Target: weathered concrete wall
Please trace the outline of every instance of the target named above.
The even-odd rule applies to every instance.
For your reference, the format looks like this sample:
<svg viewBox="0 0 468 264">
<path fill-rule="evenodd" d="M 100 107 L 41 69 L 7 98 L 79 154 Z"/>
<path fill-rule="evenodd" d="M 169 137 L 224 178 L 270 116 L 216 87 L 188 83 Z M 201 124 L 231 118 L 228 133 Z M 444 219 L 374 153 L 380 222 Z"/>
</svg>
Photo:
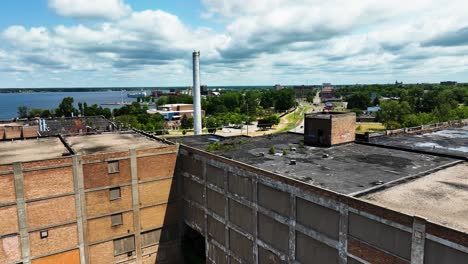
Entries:
<svg viewBox="0 0 468 264">
<path fill-rule="evenodd" d="M 336 193 L 274 174 L 228 159 L 181 145 L 178 160 L 178 168 L 184 193 L 184 222 L 204 236 L 207 249 L 206 254 L 209 263 L 270 263 L 431 263 L 468 263 L 468 235 L 463 233 L 410 216 L 371 204 L 365 201 Z"/>
</svg>

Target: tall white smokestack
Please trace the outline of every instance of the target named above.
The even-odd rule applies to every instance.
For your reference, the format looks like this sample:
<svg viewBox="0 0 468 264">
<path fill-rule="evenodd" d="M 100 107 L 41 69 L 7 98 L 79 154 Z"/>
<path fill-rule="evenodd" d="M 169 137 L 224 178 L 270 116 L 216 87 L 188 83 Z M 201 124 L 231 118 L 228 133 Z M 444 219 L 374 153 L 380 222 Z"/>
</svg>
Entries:
<svg viewBox="0 0 468 264">
<path fill-rule="evenodd" d="M 198 51 L 194 51 L 193 54 L 193 92 L 192 90 L 193 95 L 194 117 L 194 135 L 198 135 L 202 134 L 201 110 L 201 105 L 200 78 L 200 67 L 199 63 L 200 57 L 200 52 Z"/>
</svg>

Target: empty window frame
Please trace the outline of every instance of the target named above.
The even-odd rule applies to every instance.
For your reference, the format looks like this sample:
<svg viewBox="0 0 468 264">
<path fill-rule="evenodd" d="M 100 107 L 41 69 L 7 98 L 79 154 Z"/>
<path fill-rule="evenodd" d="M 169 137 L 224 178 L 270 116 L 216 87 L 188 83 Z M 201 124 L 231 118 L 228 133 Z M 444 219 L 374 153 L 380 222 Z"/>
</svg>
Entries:
<svg viewBox="0 0 468 264">
<path fill-rule="evenodd" d="M 114 226 L 118 226 L 123 224 L 123 217 L 121 213 L 119 214 L 117 214 L 111 215 L 111 225 Z"/>
<path fill-rule="evenodd" d="M 108 161 L 108 173 L 118 173 L 119 171 L 119 161 Z"/>
<path fill-rule="evenodd" d="M 121 198 L 121 189 L 120 187 L 116 187 L 114 188 L 110 188 L 109 191 L 109 199 L 110 201 L 117 200 Z"/>
<path fill-rule="evenodd" d="M 113 240 L 114 248 L 114 256 L 129 253 L 135 250 L 135 240 L 134 236 L 128 236 L 130 237 L 126 237 L 118 239 Z"/>
</svg>

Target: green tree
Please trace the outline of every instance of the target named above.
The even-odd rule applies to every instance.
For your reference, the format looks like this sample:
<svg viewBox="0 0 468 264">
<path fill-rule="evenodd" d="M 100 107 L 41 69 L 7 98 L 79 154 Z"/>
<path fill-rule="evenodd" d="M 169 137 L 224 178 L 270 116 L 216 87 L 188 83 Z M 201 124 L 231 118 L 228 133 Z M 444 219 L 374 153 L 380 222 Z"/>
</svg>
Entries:
<svg viewBox="0 0 468 264">
<path fill-rule="evenodd" d="M 392 127 L 400 127 L 406 115 L 412 114 L 412 110 L 408 102 L 404 101 L 403 102 L 399 102 L 395 100 L 388 100 L 381 103 L 381 111 L 378 112 L 377 116 L 378 120 L 385 124 L 387 128 Z"/>
<path fill-rule="evenodd" d="M 350 109 L 358 108 L 359 109 L 367 109 L 367 107 L 371 105 L 371 99 L 368 93 L 362 92 L 358 92 L 360 93 L 355 93 L 350 96 L 346 99 L 348 103 L 347 108 Z"/>
<path fill-rule="evenodd" d="M 73 104 L 74 100 L 72 97 L 65 97 L 59 105 L 56 111 L 56 115 L 59 116 L 71 117 L 73 115 L 71 114 L 77 115 L 78 111 L 74 108 Z"/>
<path fill-rule="evenodd" d="M 287 89 L 282 89 L 278 91 L 276 96 L 275 101 L 274 107 L 277 112 L 282 112 L 287 110 L 295 106 L 296 102 L 295 101 L 295 93 L 293 89 L 285 88 Z"/>
<path fill-rule="evenodd" d="M 28 116 L 28 108 L 25 106 L 20 106 L 19 105 L 18 110 L 17 112 L 20 118 L 27 118 Z"/>
</svg>

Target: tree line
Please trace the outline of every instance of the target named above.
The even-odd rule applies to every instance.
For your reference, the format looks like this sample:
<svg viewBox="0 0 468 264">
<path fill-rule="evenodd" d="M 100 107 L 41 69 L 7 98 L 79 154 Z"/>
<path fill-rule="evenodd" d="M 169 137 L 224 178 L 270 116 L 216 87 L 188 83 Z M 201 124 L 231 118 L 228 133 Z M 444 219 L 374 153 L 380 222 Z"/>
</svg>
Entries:
<svg viewBox="0 0 468 264">
<path fill-rule="evenodd" d="M 459 84 L 456 86 L 446 86 L 435 84 L 417 84 L 400 87 L 393 85 L 369 85 L 361 87 L 344 87 L 339 89 L 337 93 L 345 97 L 348 104 L 348 109 L 359 113 L 371 106 L 379 106 L 381 109 L 376 116 L 377 121 L 381 122 L 389 129 L 393 129 L 403 127 L 409 127 L 458 119 L 463 119 L 468 118 L 468 84 Z M 375 94 L 375 100 L 371 100 L 371 93 Z"/>
</svg>

